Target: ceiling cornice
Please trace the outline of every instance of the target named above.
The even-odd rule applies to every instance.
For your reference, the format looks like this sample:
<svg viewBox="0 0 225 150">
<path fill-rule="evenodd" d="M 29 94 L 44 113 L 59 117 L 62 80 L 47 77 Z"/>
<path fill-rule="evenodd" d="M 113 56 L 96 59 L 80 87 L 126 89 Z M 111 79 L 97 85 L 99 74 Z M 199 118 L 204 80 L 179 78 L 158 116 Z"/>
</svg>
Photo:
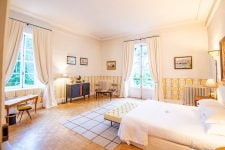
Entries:
<svg viewBox="0 0 225 150">
<path fill-rule="evenodd" d="M 67 33 L 76 35 L 88 37 L 96 40 L 101 40 L 100 38 L 90 34 L 78 32 L 76 32 L 73 30 L 64 26 L 65 25 L 58 24 L 53 21 L 52 20 L 38 15 L 23 9 L 15 6 L 14 5 L 10 5 L 10 10 L 12 10 L 16 12 L 20 13 L 38 20 L 48 23 L 53 28 L 53 32 L 55 30 L 59 30 Z"/>
<path fill-rule="evenodd" d="M 207 18 L 205 23 L 206 27 L 208 27 L 212 20 L 212 19 L 214 16 L 216 12 L 216 11 L 218 8 L 220 4 L 221 0 L 215 0 L 210 10 Z"/>
<path fill-rule="evenodd" d="M 208 16 L 206 20 L 204 20 L 203 24 L 199 19 L 199 10 L 201 3 L 202 5 L 202 0 L 199 0 L 198 2 L 198 6 L 196 9 L 197 13 L 195 19 L 190 20 L 181 22 L 174 23 L 167 25 L 163 25 L 155 27 L 153 27 L 147 30 L 136 33 L 126 33 L 118 34 L 116 35 L 103 38 L 98 37 L 91 34 L 78 32 L 79 31 L 75 31 L 70 28 L 69 28 L 64 25 L 56 23 L 50 19 L 43 17 L 28 11 L 13 5 L 10 5 L 10 9 L 19 13 L 32 17 L 41 21 L 43 21 L 51 25 L 53 29 L 54 30 L 52 31 L 57 30 L 78 36 L 82 36 L 87 37 L 100 41 L 105 41 L 123 37 L 137 35 L 141 35 L 147 33 L 154 32 L 152 31 L 157 31 L 169 28 L 180 26 L 191 24 L 202 24 L 207 26 L 209 21 L 212 21 L 209 19 L 213 18 L 211 17 L 215 12 L 215 7 L 217 8 L 221 0 L 214 1 L 214 2 L 211 8 Z M 207 22 L 206 24 L 204 23 Z"/>
<path fill-rule="evenodd" d="M 101 41 L 113 40 L 114 39 L 133 36 L 138 36 L 150 33 L 155 32 L 155 31 L 160 32 L 160 31 L 172 28 L 179 27 L 187 25 L 198 25 L 205 26 L 204 23 L 205 22 L 201 22 L 197 20 L 192 20 L 190 21 L 186 21 L 175 23 L 171 23 L 173 24 L 159 26 L 151 28 L 148 30 L 143 31 L 141 32 L 135 33 L 129 34 L 131 33 L 126 33 L 122 34 L 109 37 L 105 38 L 101 38 Z"/>
</svg>

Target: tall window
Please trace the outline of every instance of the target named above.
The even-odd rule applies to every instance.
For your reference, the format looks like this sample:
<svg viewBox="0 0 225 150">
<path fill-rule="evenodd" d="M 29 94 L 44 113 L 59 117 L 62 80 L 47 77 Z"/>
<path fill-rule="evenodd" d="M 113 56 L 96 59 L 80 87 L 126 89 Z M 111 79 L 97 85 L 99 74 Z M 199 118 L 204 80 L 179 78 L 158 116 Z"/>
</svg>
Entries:
<svg viewBox="0 0 225 150">
<path fill-rule="evenodd" d="M 142 44 L 139 44 L 135 45 L 133 65 L 131 76 L 130 85 L 130 87 L 139 88 L 144 88 L 149 89 L 153 88 L 154 83 L 150 74 L 148 58 L 147 49 L 146 45 Z"/>
<path fill-rule="evenodd" d="M 15 67 L 10 79 L 9 80 L 6 84 L 6 87 L 9 88 L 25 88 L 33 86 L 36 84 L 36 72 L 34 58 L 33 43 L 32 34 L 24 33 L 23 33 L 23 37 L 22 39 L 21 46 Z"/>
</svg>

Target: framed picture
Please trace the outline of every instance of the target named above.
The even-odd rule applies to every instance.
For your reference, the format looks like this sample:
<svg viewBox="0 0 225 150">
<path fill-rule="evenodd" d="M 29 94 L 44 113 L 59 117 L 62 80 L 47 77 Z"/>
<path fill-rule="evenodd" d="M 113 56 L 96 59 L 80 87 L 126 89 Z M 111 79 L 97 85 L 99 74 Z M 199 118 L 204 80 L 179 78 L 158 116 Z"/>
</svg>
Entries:
<svg viewBox="0 0 225 150">
<path fill-rule="evenodd" d="M 221 68 L 221 81 L 224 82 L 225 82 L 225 36 L 220 42 L 220 54 Z"/>
<path fill-rule="evenodd" d="M 107 70 L 116 70 L 116 61 L 107 61 L 106 64 Z"/>
<path fill-rule="evenodd" d="M 76 65 L 76 57 L 72 56 L 67 56 L 67 64 L 74 65 Z"/>
<path fill-rule="evenodd" d="M 174 57 L 174 69 L 192 69 L 192 56 L 184 56 L 182 57 Z"/>
<path fill-rule="evenodd" d="M 80 61 L 80 65 L 88 65 L 88 58 L 82 58 L 81 56 Z"/>
</svg>

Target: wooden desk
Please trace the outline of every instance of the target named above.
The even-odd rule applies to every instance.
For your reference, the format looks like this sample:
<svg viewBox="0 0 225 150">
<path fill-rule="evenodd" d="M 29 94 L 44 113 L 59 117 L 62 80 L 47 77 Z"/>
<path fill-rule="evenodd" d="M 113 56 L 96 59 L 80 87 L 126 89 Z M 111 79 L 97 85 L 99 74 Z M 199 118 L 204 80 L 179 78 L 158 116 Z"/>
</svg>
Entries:
<svg viewBox="0 0 225 150">
<path fill-rule="evenodd" d="M 96 90 L 96 99 L 98 99 L 99 95 L 102 94 L 109 94 L 110 99 L 110 101 L 112 97 L 112 93 L 115 91 L 111 90 Z"/>
<path fill-rule="evenodd" d="M 38 95 L 28 95 L 26 96 L 18 97 L 13 99 L 7 100 L 5 102 L 5 108 L 7 112 L 7 116 L 9 116 L 9 108 L 15 106 L 16 106 L 22 103 L 32 100 L 34 100 L 35 104 L 35 114 L 36 112 L 38 97 Z M 8 122 L 8 119 L 7 120 Z"/>
</svg>

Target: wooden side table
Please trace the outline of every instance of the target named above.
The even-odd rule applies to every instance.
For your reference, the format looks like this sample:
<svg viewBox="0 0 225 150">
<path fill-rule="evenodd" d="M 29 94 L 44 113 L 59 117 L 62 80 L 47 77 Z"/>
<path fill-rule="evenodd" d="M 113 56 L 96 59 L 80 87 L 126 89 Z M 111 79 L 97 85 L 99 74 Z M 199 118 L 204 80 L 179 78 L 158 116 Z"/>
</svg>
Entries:
<svg viewBox="0 0 225 150">
<path fill-rule="evenodd" d="M 208 96 L 195 96 L 193 100 L 194 100 L 195 106 L 197 106 L 197 101 L 201 100 L 202 99 L 214 99 L 215 101 L 215 98 Z"/>
</svg>

